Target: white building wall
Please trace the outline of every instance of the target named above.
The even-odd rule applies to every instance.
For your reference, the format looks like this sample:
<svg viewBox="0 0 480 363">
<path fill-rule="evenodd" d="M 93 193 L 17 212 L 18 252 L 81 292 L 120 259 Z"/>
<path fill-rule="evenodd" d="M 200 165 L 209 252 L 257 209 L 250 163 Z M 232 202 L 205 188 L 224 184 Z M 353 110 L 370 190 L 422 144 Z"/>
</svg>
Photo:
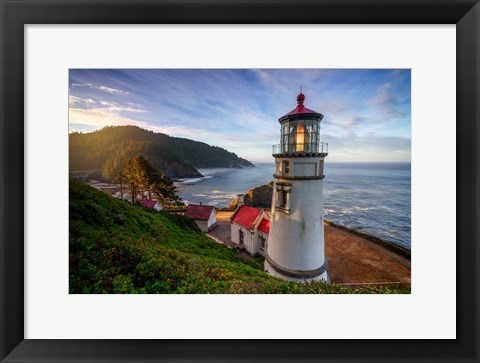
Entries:
<svg viewBox="0 0 480 363">
<path fill-rule="evenodd" d="M 252 243 L 251 248 L 249 252 L 250 254 L 255 255 L 257 252 L 258 254 L 259 247 L 258 230 L 255 229 L 255 233 L 252 234 Z"/>
<path fill-rule="evenodd" d="M 253 252 L 255 247 L 254 246 L 254 234 L 252 234 L 250 230 L 243 227 L 235 223 L 231 223 L 231 240 L 237 245 L 239 245 L 239 231 L 243 229 L 244 237 L 244 246 L 246 251 L 251 254 L 255 254 L 257 252 Z"/>
<path fill-rule="evenodd" d="M 258 249 L 258 251 L 257 251 L 260 255 L 264 256 L 265 254 L 266 248 L 267 250 L 268 240 L 269 236 L 266 234 L 260 231 L 257 231 Z M 260 236 L 266 237 L 265 238 L 265 249 L 263 250 L 261 249 L 261 245 Z"/>
<path fill-rule="evenodd" d="M 207 222 L 207 227 L 209 228 L 216 223 L 216 210 L 213 208 L 209 218 Z"/>
<path fill-rule="evenodd" d="M 261 222 L 264 218 L 268 220 L 270 219 L 266 212 L 262 210 L 262 211 L 257 219 L 255 224 L 254 227 L 255 232 L 253 236 L 252 237 L 252 252 L 250 253 L 255 254 L 260 253 L 260 248 L 261 244 L 259 236 L 260 236 L 260 234 L 266 235 L 265 234 L 258 230 L 258 227 Z M 264 252 L 262 251 L 261 255 L 264 255 Z"/>
<path fill-rule="evenodd" d="M 245 250 L 249 253 L 253 255 L 256 252 L 252 252 L 254 251 L 254 238 L 255 234 L 253 234 L 248 230 L 244 228 L 242 228 L 244 231 L 244 236 Z"/>
<path fill-rule="evenodd" d="M 231 241 L 234 242 L 237 246 L 239 243 L 239 233 L 240 227 L 239 225 L 235 223 L 231 223 Z"/>
</svg>

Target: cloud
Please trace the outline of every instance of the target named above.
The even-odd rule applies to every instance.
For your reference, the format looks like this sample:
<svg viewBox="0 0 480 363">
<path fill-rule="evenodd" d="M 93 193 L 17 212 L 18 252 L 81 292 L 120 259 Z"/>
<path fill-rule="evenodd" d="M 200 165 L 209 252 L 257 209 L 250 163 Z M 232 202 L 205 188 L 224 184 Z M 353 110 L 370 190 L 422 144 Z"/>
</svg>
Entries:
<svg viewBox="0 0 480 363">
<path fill-rule="evenodd" d="M 128 94 L 128 92 L 112 88 L 104 86 L 98 86 L 98 89 L 108 93 L 115 94 Z"/>
<path fill-rule="evenodd" d="M 148 124 L 140 120 L 135 119 L 123 114 L 124 113 L 143 113 L 147 112 L 146 110 L 139 108 L 127 106 L 122 106 L 116 103 L 102 100 L 100 101 L 95 101 L 89 98 L 88 99 L 82 98 L 73 95 L 69 95 L 69 124 L 75 124 L 77 128 L 83 126 L 91 128 L 93 127 L 98 128 L 111 125 L 113 126 L 128 125 L 137 125 L 141 127 L 147 127 Z"/>
<path fill-rule="evenodd" d="M 76 129 L 90 129 L 88 130 L 98 129 L 107 126 L 122 126 L 131 125 L 136 126 L 156 132 L 165 134 L 176 137 L 182 137 L 205 142 L 212 145 L 213 144 L 223 147 L 228 143 L 240 143 L 246 141 L 245 137 L 240 134 L 235 135 L 228 132 L 213 132 L 202 127 L 200 122 L 200 128 L 196 128 L 183 125 L 177 125 L 173 122 L 171 125 L 161 126 L 119 114 L 119 110 L 129 110 L 129 107 L 123 107 L 109 106 L 113 104 L 102 100 L 101 103 L 110 107 L 88 109 L 72 107 L 69 110 L 69 125 L 75 125 Z M 141 109 L 140 112 L 145 112 Z"/>
<path fill-rule="evenodd" d="M 100 104 L 106 107 L 95 109 L 95 110 L 99 112 L 115 113 L 128 112 L 141 113 L 148 112 L 145 110 L 140 108 L 136 108 L 127 106 L 122 106 L 116 103 L 105 101 L 100 101 Z"/>
<path fill-rule="evenodd" d="M 82 125 L 94 126 L 97 128 L 101 128 L 105 126 L 114 126 L 135 125 L 139 126 L 144 123 L 137 120 L 122 116 L 116 113 L 109 112 L 105 109 L 99 108 L 93 109 L 73 108 L 69 108 L 69 123 L 73 124 Z"/>
<path fill-rule="evenodd" d="M 399 110 L 401 103 L 398 97 L 399 96 L 395 97 L 392 91 L 392 83 L 386 83 L 377 89 L 377 93 L 374 97 L 366 101 L 366 103 L 379 109 L 388 120 L 396 118 L 404 118 L 407 114 L 404 112 Z"/>
<path fill-rule="evenodd" d="M 109 87 L 101 85 L 97 85 L 89 83 L 72 83 L 72 87 L 86 87 L 88 88 L 100 90 L 110 94 L 121 95 L 127 95 L 130 93 L 129 92 Z"/>
<path fill-rule="evenodd" d="M 139 70 L 76 70 L 70 72 L 70 124 L 92 130 L 108 125 L 133 125 L 177 137 L 183 137 L 223 147 L 242 156 L 263 152 L 265 159 L 271 159 L 271 145 L 280 143 L 280 129 L 277 119 L 297 105 L 295 99 L 301 84 L 307 97 L 305 105 L 325 115 L 322 124 L 322 139 L 330 137 L 332 158 L 349 156 L 352 160 L 361 161 L 383 156 L 390 161 L 396 154 L 401 161 L 409 158 L 410 122 L 410 87 L 402 73 L 389 70 L 262 69 L 203 69 Z"/>
<path fill-rule="evenodd" d="M 278 78 L 272 76 L 271 73 L 264 70 L 258 69 L 252 69 L 251 71 L 257 76 L 259 80 L 269 88 L 273 88 L 283 93 L 288 94 L 290 90 L 285 85 L 278 81 Z"/>
<path fill-rule="evenodd" d="M 94 100 L 89 98 L 87 99 L 82 98 L 71 95 L 69 97 L 69 107 L 82 106 L 88 106 L 96 103 Z"/>
</svg>

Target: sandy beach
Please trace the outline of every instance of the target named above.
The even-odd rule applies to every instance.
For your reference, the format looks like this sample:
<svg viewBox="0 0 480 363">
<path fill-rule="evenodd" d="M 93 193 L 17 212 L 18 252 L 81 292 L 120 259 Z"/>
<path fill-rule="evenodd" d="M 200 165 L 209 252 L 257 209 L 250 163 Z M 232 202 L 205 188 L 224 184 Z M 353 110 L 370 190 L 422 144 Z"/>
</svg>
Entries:
<svg viewBox="0 0 480 363">
<path fill-rule="evenodd" d="M 410 287 L 411 277 L 410 260 L 404 256 L 383 246 L 366 236 L 362 237 L 356 233 L 331 225 L 325 222 L 325 252 L 329 262 L 328 272 L 332 283 L 360 286 L 366 284 L 376 284 L 402 288 Z M 233 212 L 229 211 L 217 211 L 217 218 L 218 228 L 211 232 L 213 236 L 230 246 L 230 218 Z"/>
</svg>

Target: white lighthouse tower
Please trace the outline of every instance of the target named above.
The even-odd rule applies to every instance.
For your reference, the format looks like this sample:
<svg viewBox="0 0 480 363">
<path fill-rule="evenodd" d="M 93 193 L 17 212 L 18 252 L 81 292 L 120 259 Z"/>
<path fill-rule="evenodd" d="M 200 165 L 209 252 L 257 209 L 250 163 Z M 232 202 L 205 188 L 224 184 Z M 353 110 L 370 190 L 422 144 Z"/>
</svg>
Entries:
<svg viewBox="0 0 480 363">
<path fill-rule="evenodd" d="M 323 196 L 323 173 L 324 159 L 328 153 L 328 144 L 320 142 L 320 125 L 323 115 L 304 106 L 305 97 L 301 91 L 297 98 L 297 107 L 279 119 L 281 127 L 281 144 L 273 146 L 273 154 L 276 164 L 276 171 L 274 175 L 274 184 L 269 238 L 265 255 L 265 270 L 272 275 L 288 280 L 298 281 L 313 280 L 329 280 L 327 272 L 327 262 L 324 251 Z"/>
</svg>

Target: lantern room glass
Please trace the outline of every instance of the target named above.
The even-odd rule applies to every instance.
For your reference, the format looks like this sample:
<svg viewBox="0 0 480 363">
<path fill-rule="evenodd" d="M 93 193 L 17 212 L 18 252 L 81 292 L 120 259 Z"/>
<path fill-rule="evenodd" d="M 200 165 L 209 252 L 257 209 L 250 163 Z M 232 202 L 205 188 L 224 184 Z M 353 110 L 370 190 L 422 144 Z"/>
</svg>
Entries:
<svg viewBox="0 0 480 363">
<path fill-rule="evenodd" d="M 291 120 L 283 122 L 281 126 L 281 153 L 315 153 L 319 152 L 320 126 L 320 120 L 317 118 L 305 118 L 303 119 Z"/>
</svg>

